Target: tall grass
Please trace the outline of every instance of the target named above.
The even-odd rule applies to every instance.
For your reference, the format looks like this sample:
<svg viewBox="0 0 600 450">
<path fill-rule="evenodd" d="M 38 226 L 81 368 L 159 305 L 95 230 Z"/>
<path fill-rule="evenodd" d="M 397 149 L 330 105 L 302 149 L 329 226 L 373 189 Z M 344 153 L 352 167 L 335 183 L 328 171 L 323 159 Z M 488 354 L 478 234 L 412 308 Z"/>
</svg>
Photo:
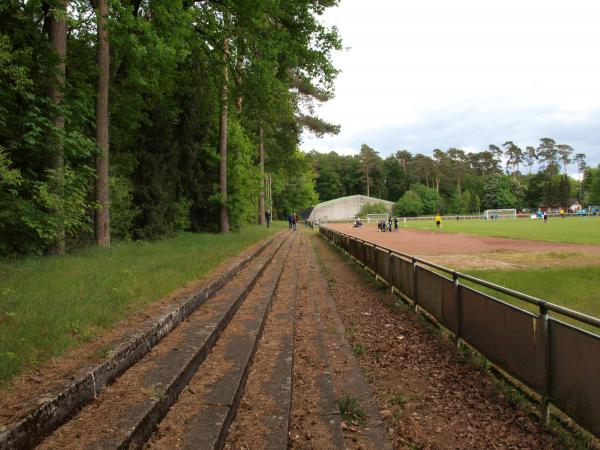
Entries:
<svg viewBox="0 0 600 450">
<path fill-rule="evenodd" d="M 456 232 L 479 235 L 515 238 L 554 242 L 589 244 L 600 245 L 600 217 L 569 217 L 564 219 L 551 217 L 545 225 L 542 220 L 532 219 L 470 220 L 459 220 L 443 219 L 441 232 L 457 233 Z M 435 231 L 436 226 L 432 219 L 431 221 L 407 221 L 407 227 L 412 228 Z"/>
<path fill-rule="evenodd" d="M 227 235 L 186 233 L 175 238 L 149 242 L 118 243 L 109 249 L 94 248 L 59 257 L 47 257 L 27 258 L 16 262 L 0 263 L 0 385 L 4 384 L 17 374 L 86 341 L 125 318 L 142 310 L 145 306 L 194 280 L 201 279 L 221 263 L 269 235 L 281 230 L 283 223 L 275 223 L 272 228 L 249 226 L 236 233 Z"/>
</svg>

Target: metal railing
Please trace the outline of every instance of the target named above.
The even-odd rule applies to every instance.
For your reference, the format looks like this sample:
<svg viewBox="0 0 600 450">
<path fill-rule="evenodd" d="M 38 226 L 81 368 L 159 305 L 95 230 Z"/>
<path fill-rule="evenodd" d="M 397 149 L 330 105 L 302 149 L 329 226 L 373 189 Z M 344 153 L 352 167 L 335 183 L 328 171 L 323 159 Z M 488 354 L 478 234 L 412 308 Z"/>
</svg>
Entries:
<svg viewBox="0 0 600 450">
<path fill-rule="evenodd" d="M 549 421 L 550 404 L 554 405 L 596 435 L 600 436 L 600 336 L 550 317 L 551 312 L 594 327 L 600 332 L 600 319 L 439 265 L 410 255 L 388 249 L 327 227 L 320 227 L 321 233 L 384 281 L 414 304 L 415 309 L 422 309 L 453 334 L 458 346 L 462 340 L 481 353 L 497 366 L 541 396 L 540 411 L 545 424 Z M 537 315 L 472 288 L 460 280 L 498 292 L 537 307 Z"/>
</svg>

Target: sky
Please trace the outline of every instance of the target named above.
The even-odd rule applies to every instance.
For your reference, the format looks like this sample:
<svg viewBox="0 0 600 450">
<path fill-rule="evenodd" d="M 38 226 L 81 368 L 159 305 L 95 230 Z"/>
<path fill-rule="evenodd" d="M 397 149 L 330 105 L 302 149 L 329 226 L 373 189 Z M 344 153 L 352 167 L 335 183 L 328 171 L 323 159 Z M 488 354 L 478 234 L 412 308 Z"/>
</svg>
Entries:
<svg viewBox="0 0 600 450">
<path fill-rule="evenodd" d="M 403 148 L 416 153 L 431 154 L 434 148 L 447 149 L 454 146 L 469 151 L 486 150 L 489 144 L 501 144 L 510 139 L 523 148 L 528 145 L 537 146 L 540 138 L 549 137 L 574 147 L 576 153 L 585 153 L 589 164 L 600 164 L 600 25 L 600 0 L 505 0 L 501 1 L 481 0 L 369 0 L 341 0 L 340 5 L 329 10 L 323 18 L 325 25 L 338 27 L 345 49 L 334 54 L 334 64 L 341 71 L 336 82 L 336 98 L 318 107 L 317 114 L 326 120 L 342 125 L 340 134 L 319 139 L 307 134 L 303 136 L 301 149 L 348 154 L 357 153 L 364 142 L 374 148 L 385 157 Z"/>
</svg>

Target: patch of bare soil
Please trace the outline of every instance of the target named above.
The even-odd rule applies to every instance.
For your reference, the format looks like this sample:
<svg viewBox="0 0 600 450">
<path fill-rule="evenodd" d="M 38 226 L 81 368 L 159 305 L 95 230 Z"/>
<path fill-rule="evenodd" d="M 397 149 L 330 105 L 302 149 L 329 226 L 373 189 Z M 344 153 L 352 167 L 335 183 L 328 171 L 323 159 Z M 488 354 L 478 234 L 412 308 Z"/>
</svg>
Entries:
<svg viewBox="0 0 600 450">
<path fill-rule="evenodd" d="M 294 243 L 284 266 L 284 271 L 277 290 L 248 378 L 245 391 L 237 412 L 236 417 L 229 430 L 224 449 L 246 449 L 285 448 L 288 438 L 288 431 L 291 400 L 291 371 L 298 270 L 297 266 L 299 258 L 300 245 L 298 239 Z"/>
<path fill-rule="evenodd" d="M 36 369 L 29 371 L 15 378 L 5 389 L 0 391 L 0 426 L 12 423 L 24 417 L 37 407 L 39 399 L 60 391 L 70 385 L 74 380 L 87 373 L 94 367 L 104 361 L 112 350 L 134 333 L 147 327 L 163 314 L 173 309 L 180 299 L 200 290 L 207 285 L 208 281 L 227 268 L 256 251 L 265 241 L 250 247 L 238 256 L 225 262 L 200 279 L 195 281 L 165 297 L 156 301 L 149 305 L 141 312 L 126 318 L 110 329 L 102 331 L 101 335 L 58 358 L 54 358 Z"/>
<path fill-rule="evenodd" d="M 517 405 L 513 406 L 494 386 L 494 382 L 489 374 L 466 362 L 450 343 L 424 325 L 423 320 L 407 308 L 398 306 L 396 297 L 366 281 L 355 268 L 350 260 L 333 251 L 323 240 L 315 236 L 312 242 L 330 273 L 331 292 L 353 348 L 362 348 L 358 361 L 366 375 L 380 411 L 386 420 L 388 435 L 395 448 L 444 449 L 506 448 L 558 449 L 562 447 L 557 438 L 547 432 Z"/>
<path fill-rule="evenodd" d="M 403 229 L 398 232 L 382 233 L 373 227 L 368 227 L 357 229 L 347 224 L 335 224 L 330 227 L 342 232 L 393 250 L 416 256 L 488 253 L 500 250 L 520 252 L 573 252 L 600 255 L 600 245 L 591 245 L 560 243 L 496 237 L 490 237 L 453 233 L 436 232 L 410 229 Z"/>
</svg>

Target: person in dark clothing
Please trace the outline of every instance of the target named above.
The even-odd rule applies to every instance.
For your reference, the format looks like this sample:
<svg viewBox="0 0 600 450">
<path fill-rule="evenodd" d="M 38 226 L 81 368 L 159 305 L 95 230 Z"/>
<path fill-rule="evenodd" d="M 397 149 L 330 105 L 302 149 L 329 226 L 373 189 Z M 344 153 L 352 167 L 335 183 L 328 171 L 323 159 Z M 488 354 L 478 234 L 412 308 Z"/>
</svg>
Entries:
<svg viewBox="0 0 600 450">
<path fill-rule="evenodd" d="M 294 214 L 290 213 L 288 215 L 288 228 L 291 229 L 293 228 L 293 215 Z"/>
<path fill-rule="evenodd" d="M 399 230 L 399 221 L 397 217 L 394 217 L 393 222 L 394 220 L 394 228 L 395 232 L 398 232 Z"/>
<path fill-rule="evenodd" d="M 271 217 L 271 213 L 268 211 L 266 211 L 265 213 L 266 225 L 268 229 L 270 226 Z"/>
</svg>

